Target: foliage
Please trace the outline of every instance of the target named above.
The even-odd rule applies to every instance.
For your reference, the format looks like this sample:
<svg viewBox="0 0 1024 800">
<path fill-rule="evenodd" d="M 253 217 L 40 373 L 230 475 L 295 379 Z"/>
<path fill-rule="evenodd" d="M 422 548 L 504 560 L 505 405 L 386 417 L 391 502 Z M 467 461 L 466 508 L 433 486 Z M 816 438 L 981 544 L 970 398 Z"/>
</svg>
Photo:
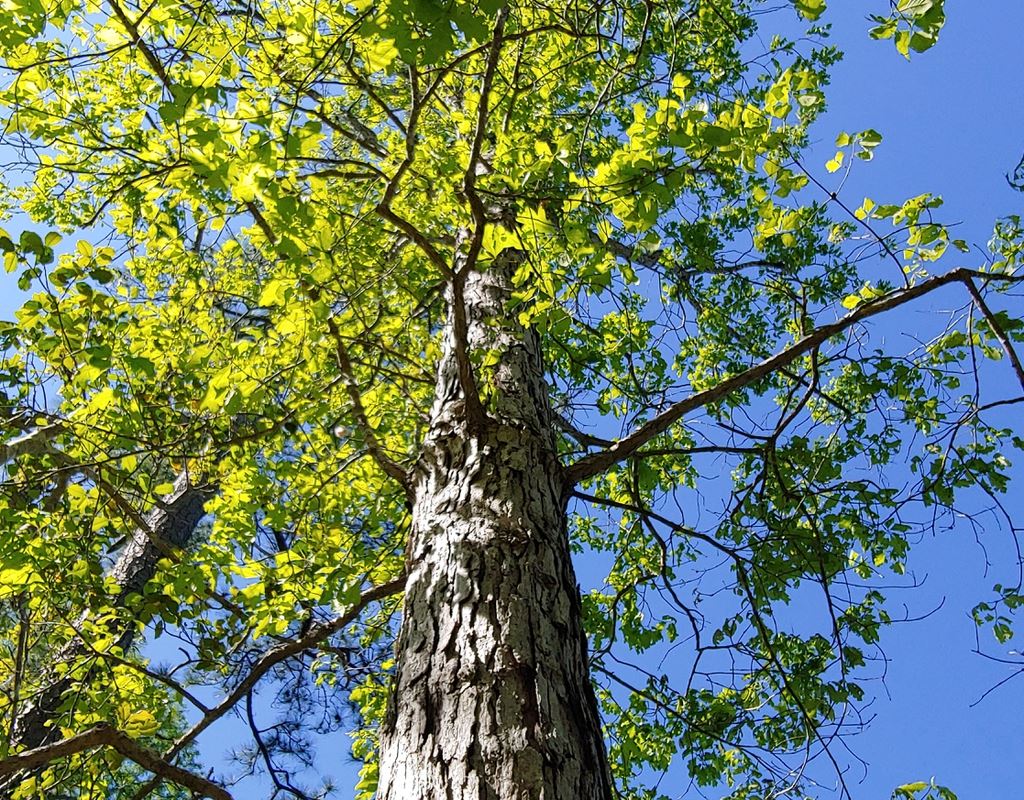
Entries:
<svg viewBox="0 0 1024 800">
<path fill-rule="evenodd" d="M 909 60 L 911 51 L 922 52 L 931 48 L 937 41 L 939 33 L 945 22 L 944 0 L 894 0 L 890 15 L 872 15 L 870 19 L 877 24 L 870 31 L 871 37 L 879 39 L 893 39 L 896 49 Z"/>
<path fill-rule="evenodd" d="M 895 789 L 892 796 L 893 800 L 957 800 L 957 795 L 947 788 L 936 784 L 933 778 L 930 782 L 921 781 L 902 785 Z"/>
<path fill-rule="evenodd" d="M 62 738 L 107 722 L 164 757 L 228 784 L 256 772 L 293 797 L 325 794 L 311 741 L 347 729 L 364 768 L 357 796 L 375 791 L 374 730 L 383 713 L 410 518 L 400 474 L 414 467 L 431 405 L 452 264 L 483 270 L 510 247 L 525 252 L 510 313 L 541 333 L 566 472 L 577 484 L 569 505 L 573 549 L 605 573 L 582 597 L 613 767 L 623 798 L 660 798 L 658 775 L 669 770 L 735 798 L 772 796 L 783 789 L 848 797 L 840 769 L 827 775 L 835 739 L 859 726 L 867 666 L 888 618 L 882 586 L 905 575 L 913 543 L 975 502 L 1001 507 L 1013 451 L 1024 447 L 1005 414 L 1024 398 L 988 389 L 996 366 L 1024 385 L 1017 349 L 1024 323 L 1012 315 L 1023 237 L 1018 217 L 1002 220 L 982 264 L 949 230 L 935 195 L 848 206 L 828 175 L 870 158 L 883 139 L 876 130 L 840 134 L 823 176 L 804 154 L 839 52 L 826 38 L 824 1 L 800 0 L 778 13 L 807 23 L 798 35 L 768 37 L 774 17 L 756 0 L 713 3 L 369 2 L 10 0 L 0 13 L 6 190 L 18 212 L 0 239 L 7 269 L 32 296 L 0 330 L 4 491 L 0 499 L 0 711 L 3 757 L 21 750 L 15 721 L 57 679 L 70 681 L 52 722 Z M 185 548 L 169 548 L 143 589 L 126 593 L 110 572 L 113 561 L 171 499 L 180 476 L 209 491 L 203 524 Z M 45 788 L 69 797 L 133 797 L 139 772 L 102 749 L 58 760 L 23 785 L 19 798 Z M 870 32 L 908 55 L 934 45 L 944 19 L 942 0 L 898 0 Z M 872 319 L 935 295 L 955 307 L 904 350 L 872 338 Z M 235 709 L 248 724 L 254 743 L 226 767 L 205 729 Z M 1022 587 L 1011 575 L 974 614 L 1007 642 Z M 485 405 L 490 354 L 470 353 Z M 893 796 L 948 796 L 942 788 L 908 783 Z"/>
</svg>

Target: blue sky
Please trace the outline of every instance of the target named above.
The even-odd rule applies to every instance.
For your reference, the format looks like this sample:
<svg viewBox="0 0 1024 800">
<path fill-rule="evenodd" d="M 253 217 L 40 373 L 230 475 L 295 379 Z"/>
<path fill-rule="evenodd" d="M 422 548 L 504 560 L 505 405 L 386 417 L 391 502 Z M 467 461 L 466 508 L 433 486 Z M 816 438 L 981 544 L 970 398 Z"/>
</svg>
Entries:
<svg viewBox="0 0 1024 800">
<path fill-rule="evenodd" d="M 907 62 L 890 44 L 867 39 L 865 15 L 884 3 L 832 2 L 825 18 L 834 23 L 835 39 L 847 52 L 828 91 L 829 112 L 817 127 L 821 163 L 832 155 L 834 134 L 874 127 L 885 137 L 872 163 L 856 166 L 843 191 L 849 203 L 867 196 L 882 202 L 895 202 L 925 191 L 943 196 L 946 205 L 939 211 L 944 222 L 959 222 L 956 235 L 975 245 L 988 241 L 995 218 L 1024 210 L 1024 196 L 1011 190 L 1003 176 L 1013 170 L 1024 151 L 1024 55 L 1020 33 L 1024 28 L 1024 4 L 1017 0 L 947 3 L 949 20 L 937 47 Z M 871 765 L 866 780 L 856 764 L 847 777 L 856 798 L 887 798 L 895 784 L 932 777 L 958 791 L 961 799 L 1019 797 L 1024 734 L 1020 711 L 1024 703 L 1024 675 L 971 708 L 984 692 L 1013 671 L 1012 667 L 992 663 L 973 653 L 978 633 L 986 652 L 1006 656 L 1021 640 L 998 646 L 989 631 L 977 631 L 967 613 L 1001 577 L 1013 572 L 999 567 L 1014 557 L 1006 531 L 998 528 L 994 517 L 983 517 L 980 538 L 993 565 L 985 575 L 985 554 L 966 523 L 921 544 L 911 557 L 911 568 L 926 584 L 913 592 L 890 593 L 892 611 L 916 618 L 943 604 L 929 619 L 893 627 L 883 636 L 882 647 L 890 660 L 884 686 L 876 685 L 875 719 L 866 732 L 848 742 L 855 753 Z M 1024 512 L 1020 482 L 1005 500 L 1019 521 Z M 903 321 L 907 333 L 913 331 L 920 308 L 908 311 Z M 974 254 L 963 257 L 966 264 L 978 262 Z"/>
<path fill-rule="evenodd" d="M 865 196 L 891 203 L 927 191 L 944 196 L 943 220 L 960 222 L 957 235 L 971 243 L 984 244 L 997 217 L 1024 210 L 1024 196 L 1011 191 L 1004 178 L 1024 152 L 1024 55 L 1020 32 L 1024 30 L 1024 4 L 1018 0 L 949 3 L 949 21 L 937 47 L 907 63 L 889 43 L 868 40 L 866 13 L 884 10 L 884 1 L 834 0 L 824 20 L 834 23 L 837 41 L 847 52 L 828 93 L 830 111 L 816 128 L 818 169 L 835 152 L 832 143 L 837 132 L 876 128 L 885 138 L 870 164 L 857 163 L 843 190 L 847 201 L 856 204 Z M 871 684 L 878 698 L 870 710 L 877 715 L 865 733 L 848 742 L 853 751 L 870 765 L 866 779 L 856 763 L 846 778 L 856 798 L 887 798 L 895 784 L 932 777 L 954 788 L 962 799 L 1017 797 L 1024 751 L 1024 675 L 971 707 L 990 688 L 1013 670 L 973 654 L 977 632 L 967 613 L 1000 577 L 999 565 L 1011 557 L 1006 531 L 997 528 L 994 517 L 983 517 L 981 538 L 993 567 L 985 574 L 985 552 L 965 524 L 920 544 L 910 565 L 924 586 L 912 592 L 892 592 L 892 614 L 918 617 L 942 606 L 925 620 L 893 627 L 883 638 L 883 649 L 890 660 L 884 684 Z M 0 318 L 8 318 L 19 301 L 10 276 L 0 274 Z M 979 632 L 987 652 L 1004 656 L 1021 642 L 998 646 L 987 631 Z M 1008 509 L 1024 517 L 1023 482 L 1007 498 Z M 915 309 L 902 319 L 908 330 L 913 330 Z"/>
</svg>

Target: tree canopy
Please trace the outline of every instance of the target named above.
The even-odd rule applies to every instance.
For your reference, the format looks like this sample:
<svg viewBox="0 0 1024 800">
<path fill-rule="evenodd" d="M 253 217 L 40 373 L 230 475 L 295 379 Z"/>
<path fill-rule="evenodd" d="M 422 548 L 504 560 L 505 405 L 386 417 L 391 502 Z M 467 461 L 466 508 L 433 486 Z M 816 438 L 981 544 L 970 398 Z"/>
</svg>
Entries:
<svg viewBox="0 0 1024 800">
<path fill-rule="evenodd" d="M 581 616 L 611 778 L 618 796 L 640 800 L 711 791 L 732 798 L 848 796 L 840 740 L 862 725 L 863 683 L 888 616 L 884 587 L 903 584 L 912 544 L 965 511 L 990 506 L 1013 537 L 1021 528 L 1003 501 L 1024 398 L 1021 218 L 1000 218 L 984 253 L 955 235 L 937 197 L 847 198 L 842 178 L 882 144 L 879 131 L 819 132 L 831 68 L 842 55 L 829 38 L 825 0 L 691 0 L 684 2 L 385 0 L 8 0 L 0 11 L 0 149 L 5 266 L 31 296 L 0 330 L 0 797 L 324 797 L 338 751 L 362 761 L 359 784 L 336 791 L 365 800 L 378 793 L 380 731 L 401 708 L 417 635 L 402 593 L 426 563 L 419 555 L 441 468 L 531 431 L 515 475 L 534 476 L 562 502 L 562 537 L 587 576 L 579 596 L 549 586 L 552 618 Z M 498 482 L 448 486 L 467 529 L 456 550 L 485 528 L 524 585 L 508 591 L 538 597 L 531 524 Z M 875 10 L 864 30 L 909 57 L 936 44 L 944 21 L 943 0 L 896 0 Z M 978 623 L 1005 644 L 1024 594 L 1018 562 L 973 610 Z M 559 726 L 542 693 L 562 665 L 517 661 L 498 673 L 524 682 L 524 717 L 549 733 Z M 441 618 L 491 590 L 492 576 L 459 563 L 445 598 L 422 591 Z M 910 307 L 934 311 L 912 340 L 876 335 Z M 835 155 L 822 166 L 807 157 L 810 134 L 835 136 Z M 246 729 L 227 761 L 219 734 L 235 717 Z M 899 797 L 952 796 L 924 782 L 897 788 Z"/>
</svg>

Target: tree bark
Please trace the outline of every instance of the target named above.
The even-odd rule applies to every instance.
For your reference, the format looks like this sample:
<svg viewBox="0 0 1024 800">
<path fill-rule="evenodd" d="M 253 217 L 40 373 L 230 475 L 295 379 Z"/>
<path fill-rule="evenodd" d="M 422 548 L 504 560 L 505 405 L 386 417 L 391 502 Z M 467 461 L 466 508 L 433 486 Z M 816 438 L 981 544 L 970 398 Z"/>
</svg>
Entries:
<svg viewBox="0 0 1024 800">
<path fill-rule="evenodd" d="M 567 539 L 563 471 L 558 461 L 538 337 L 506 312 L 517 255 L 508 250 L 489 271 L 468 273 L 464 290 L 469 351 L 479 357 L 475 381 L 481 389 L 488 418 L 477 426 L 468 418 L 456 360 L 454 314 L 450 314 L 431 417 L 431 430 L 416 468 L 412 526 L 408 548 L 409 571 L 392 696 L 380 734 L 379 800 L 611 800 L 611 782 L 595 696 L 591 687 L 579 596 Z"/>
<path fill-rule="evenodd" d="M 130 594 L 140 592 L 155 573 L 157 564 L 161 558 L 187 545 L 205 512 L 205 504 L 213 493 L 213 487 L 194 485 L 186 472 L 182 472 L 176 479 L 174 489 L 159 506 L 151 510 L 145 520 L 149 530 L 136 529 L 111 568 L 110 574 L 120 589 L 110 603 L 115 607 L 122 607 Z M 82 676 L 70 672 L 50 682 L 36 695 L 32 704 L 15 722 L 12 740 L 22 748 L 34 749 L 59 739 L 59 728 L 52 723 L 58 718 L 65 694 L 75 681 L 82 681 Z M 53 658 L 53 663 L 67 665 L 88 653 L 88 644 L 76 637 L 63 646 Z M 125 624 L 118 632 L 116 645 L 125 650 L 131 647 L 137 634 L 137 626 L 134 621 Z M 0 783 L 0 798 L 9 786 Z"/>
</svg>

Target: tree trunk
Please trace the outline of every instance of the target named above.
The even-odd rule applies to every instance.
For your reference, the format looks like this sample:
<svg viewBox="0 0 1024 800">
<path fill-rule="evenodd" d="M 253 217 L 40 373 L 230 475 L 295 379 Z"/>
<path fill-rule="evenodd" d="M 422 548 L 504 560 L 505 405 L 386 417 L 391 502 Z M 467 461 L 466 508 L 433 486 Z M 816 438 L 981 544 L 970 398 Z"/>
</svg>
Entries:
<svg viewBox="0 0 1024 800">
<path fill-rule="evenodd" d="M 379 800 L 611 800 L 612 789 L 595 697 L 590 682 L 579 595 L 568 546 L 562 469 L 557 458 L 538 336 L 509 318 L 506 308 L 516 257 L 506 257 L 486 272 L 468 274 L 464 291 L 469 350 L 481 358 L 475 374 L 489 414 L 483 424 L 471 424 L 458 377 L 453 319 L 449 320 L 429 435 L 416 470 L 412 528 L 408 550 L 409 570 L 393 692 L 380 736 Z"/>
<path fill-rule="evenodd" d="M 195 486 L 185 471 L 177 477 L 174 489 L 159 506 L 151 510 L 146 518 L 149 531 L 135 530 L 108 574 L 119 586 L 118 594 L 110 601 L 114 607 L 122 607 L 130 594 L 139 593 L 154 575 L 160 559 L 187 545 L 205 512 L 205 503 L 213 495 L 213 486 Z M 32 749 L 59 739 L 59 726 L 55 725 L 65 694 L 74 683 L 83 679 L 81 675 L 71 672 L 55 678 L 36 695 L 31 706 L 15 721 L 12 739 L 23 749 Z M 89 652 L 86 643 L 76 637 L 63 646 L 53 658 L 52 664 L 69 665 Z M 123 625 L 117 633 L 116 645 L 125 651 L 132 646 L 138 631 L 136 623 L 132 621 Z"/>
</svg>

